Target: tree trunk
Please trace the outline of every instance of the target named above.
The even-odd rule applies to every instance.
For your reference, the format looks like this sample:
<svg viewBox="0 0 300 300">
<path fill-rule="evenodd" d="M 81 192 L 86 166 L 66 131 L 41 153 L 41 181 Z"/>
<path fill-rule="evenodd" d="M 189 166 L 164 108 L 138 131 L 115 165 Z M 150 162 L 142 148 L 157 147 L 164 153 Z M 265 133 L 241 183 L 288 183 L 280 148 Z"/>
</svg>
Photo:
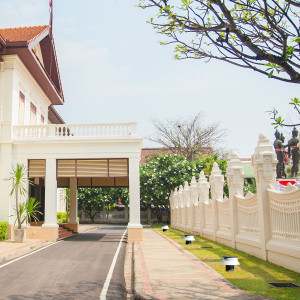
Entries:
<svg viewBox="0 0 300 300">
<path fill-rule="evenodd" d="M 152 210 L 157 219 L 158 223 L 162 223 L 162 211 L 158 208 L 153 208 Z"/>
</svg>

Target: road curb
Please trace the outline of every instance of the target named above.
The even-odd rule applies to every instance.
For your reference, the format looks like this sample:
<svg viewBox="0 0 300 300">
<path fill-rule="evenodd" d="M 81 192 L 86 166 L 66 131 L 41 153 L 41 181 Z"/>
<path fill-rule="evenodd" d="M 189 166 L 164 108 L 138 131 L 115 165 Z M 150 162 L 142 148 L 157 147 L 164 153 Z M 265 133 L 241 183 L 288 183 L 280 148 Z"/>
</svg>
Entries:
<svg viewBox="0 0 300 300">
<path fill-rule="evenodd" d="M 142 300 L 151 299 L 147 297 L 144 292 L 144 286 L 141 271 L 139 259 L 138 246 L 138 242 L 134 242 L 133 245 L 133 268 L 134 272 L 133 276 L 134 286 L 134 299 L 138 300 Z"/>
<path fill-rule="evenodd" d="M 126 248 L 125 260 L 124 265 L 124 274 L 126 291 L 127 295 L 127 299 L 133 299 L 134 290 L 133 281 L 133 276 L 134 272 L 133 267 L 133 243 L 131 242 L 129 243 L 127 243 Z"/>
</svg>

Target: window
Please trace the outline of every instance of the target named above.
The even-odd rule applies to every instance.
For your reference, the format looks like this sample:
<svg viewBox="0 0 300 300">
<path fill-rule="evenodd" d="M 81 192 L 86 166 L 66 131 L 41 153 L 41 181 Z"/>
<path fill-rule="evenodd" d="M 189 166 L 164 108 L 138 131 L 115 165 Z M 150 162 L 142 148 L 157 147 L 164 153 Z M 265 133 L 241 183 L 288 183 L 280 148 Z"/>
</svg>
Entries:
<svg viewBox="0 0 300 300">
<path fill-rule="evenodd" d="M 24 121 L 25 105 L 25 96 L 21 91 L 19 94 L 19 107 L 18 124 L 20 125 L 24 125 Z"/>
<path fill-rule="evenodd" d="M 31 101 L 30 106 L 30 125 L 36 125 L 36 107 Z"/>
<path fill-rule="evenodd" d="M 44 125 L 45 120 L 43 115 L 41 115 L 41 125 Z"/>
</svg>

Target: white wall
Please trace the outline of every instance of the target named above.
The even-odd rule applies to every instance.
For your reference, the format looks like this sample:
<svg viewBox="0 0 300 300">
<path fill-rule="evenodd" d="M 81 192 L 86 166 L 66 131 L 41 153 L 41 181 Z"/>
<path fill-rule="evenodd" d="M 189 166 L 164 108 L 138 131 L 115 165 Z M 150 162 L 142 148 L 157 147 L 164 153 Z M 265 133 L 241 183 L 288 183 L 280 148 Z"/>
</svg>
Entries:
<svg viewBox="0 0 300 300">
<path fill-rule="evenodd" d="M 295 186 L 289 186 L 281 191 L 276 191 L 276 157 L 273 147 L 269 142 L 265 135 L 261 134 L 251 162 L 255 170 L 255 176 L 257 188 L 257 195 L 249 193 L 244 197 L 243 192 L 243 173 L 242 164 L 235 153 L 229 161 L 226 173 L 229 191 L 229 199 L 223 197 L 223 176 L 215 163 L 208 183 L 202 171 L 198 183 L 194 179 L 190 185 L 186 183 L 184 189 L 182 186 L 171 194 L 170 200 L 171 210 L 171 226 L 184 231 L 200 235 L 204 237 L 218 242 L 295 271 L 300 272 L 300 221 L 299 217 L 300 205 L 300 189 Z M 211 192 L 211 198 L 209 201 L 209 188 Z"/>
<path fill-rule="evenodd" d="M 41 114 L 43 114 L 45 119 L 45 124 L 47 124 L 48 116 L 48 107 L 51 103 L 48 98 L 39 86 L 17 55 L 11 55 L 7 56 L 4 56 L 4 61 L 5 85 L 4 93 L 6 94 L 2 99 L 2 104 L 5 108 L 5 115 L 6 117 L 12 125 L 18 125 L 19 97 L 20 90 L 25 96 L 25 108 L 24 125 L 29 125 L 30 119 L 30 104 L 31 102 L 36 106 L 37 110 L 37 125 L 39 125 L 41 121 Z"/>
</svg>

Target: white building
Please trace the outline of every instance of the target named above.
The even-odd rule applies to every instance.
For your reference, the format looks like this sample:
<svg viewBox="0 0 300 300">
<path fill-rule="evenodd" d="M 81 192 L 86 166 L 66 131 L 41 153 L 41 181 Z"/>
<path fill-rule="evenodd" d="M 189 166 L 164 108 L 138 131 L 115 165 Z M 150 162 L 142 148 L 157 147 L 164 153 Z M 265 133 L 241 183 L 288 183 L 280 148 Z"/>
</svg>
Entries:
<svg viewBox="0 0 300 300">
<path fill-rule="evenodd" d="M 77 214 L 77 187 L 115 187 L 124 186 L 129 187 L 130 203 L 130 218 L 128 226 L 128 239 L 133 240 L 141 240 L 142 234 L 140 219 L 139 178 L 139 164 L 142 139 L 136 135 L 136 123 L 102 124 L 66 124 L 54 108 L 54 105 L 64 105 L 64 98 L 55 49 L 54 42 L 49 35 L 49 26 L 28 27 L 0 29 L 0 221 L 8 221 L 12 229 L 15 219 L 13 215 L 14 210 L 14 199 L 9 194 L 9 182 L 5 181 L 16 163 L 27 164 L 29 171 L 29 177 L 34 179 L 35 185 L 30 191 L 30 195 L 35 197 L 41 201 L 44 224 L 40 227 L 27 227 L 27 238 L 46 238 L 52 241 L 56 240 L 58 236 L 58 225 L 56 220 L 57 206 L 57 189 L 61 187 L 70 187 L 70 219 L 69 228 L 78 231 Z"/>
</svg>

